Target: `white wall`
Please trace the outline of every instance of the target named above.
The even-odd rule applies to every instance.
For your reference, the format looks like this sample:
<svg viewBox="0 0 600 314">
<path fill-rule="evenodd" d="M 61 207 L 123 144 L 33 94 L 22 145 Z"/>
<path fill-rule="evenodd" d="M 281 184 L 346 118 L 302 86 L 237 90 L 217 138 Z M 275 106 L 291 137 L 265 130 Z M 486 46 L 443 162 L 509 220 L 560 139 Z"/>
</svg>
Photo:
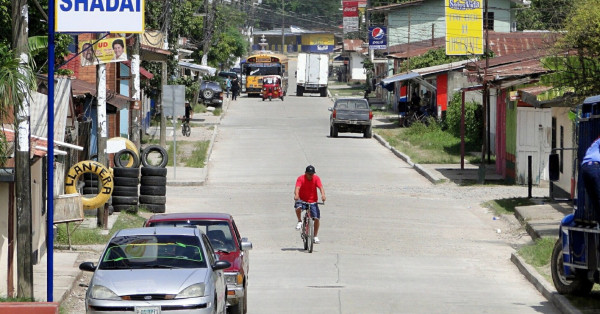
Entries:
<svg viewBox="0 0 600 314">
<path fill-rule="evenodd" d="M 0 254 L 0 296 L 7 296 L 8 266 L 8 220 L 8 212 L 9 184 L 1 182 L 0 185 Z"/>
<path fill-rule="evenodd" d="M 552 108 L 552 115 L 556 120 L 556 147 L 561 147 L 561 126 L 563 129 L 563 148 L 572 148 L 576 145 L 573 140 L 573 122 L 568 117 L 569 108 L 562 108 Z M 559 181 L 554 182 L 555 191 L 557 187 L 569 194 L 571 190 L 571 178 L 577 178 L 577 175 L 573 173 L 574 169 L 573 165 L 575 156 L 575 152 L 571 150 L 564 150 L 561 157 L 562 166 L 562 172 L 560 172 Z"/>
<path fill-rule="evenodd" d="M 362 63 L 365 58 L 362 54 L 354 52 L 352 52 L 350 56 L 350 70 L 351 75 L 350 79 L 353 80 L 366 80 L 366 72 L 364 68 L 363 67 L 363 63 Z"/>
</svg>

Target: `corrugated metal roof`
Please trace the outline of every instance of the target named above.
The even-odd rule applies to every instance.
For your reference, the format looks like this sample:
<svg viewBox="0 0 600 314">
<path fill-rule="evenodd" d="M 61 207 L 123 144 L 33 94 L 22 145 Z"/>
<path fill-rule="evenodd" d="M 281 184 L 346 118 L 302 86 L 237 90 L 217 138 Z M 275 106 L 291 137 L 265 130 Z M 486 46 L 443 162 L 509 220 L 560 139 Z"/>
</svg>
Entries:
<svg viewBox="0 0 600 314">
<path fill-rule="evenodd" d="M 366 49 L 361 46 L 364 44 L 364 41 L 357 39 L 345 39 L 343 42 L 343 50 L 346 51 L 356 51 L 361 52 L 365 50 Z"/>
<path fill-rule="evenodd" d="M 97 90 L 95 85 L 85 81 L 78 79 L 74 79 L 71 83 L 72 92 L 73 96 L 80 96 L 88 94 L 92 96 L 96 97 L 97 93 Z M 128 108 L 130 102 L 134 100 L 134 99 L 124 96 L 107 89 L 107 103 L 119 108 L 119 109 Z"/>
</svg>

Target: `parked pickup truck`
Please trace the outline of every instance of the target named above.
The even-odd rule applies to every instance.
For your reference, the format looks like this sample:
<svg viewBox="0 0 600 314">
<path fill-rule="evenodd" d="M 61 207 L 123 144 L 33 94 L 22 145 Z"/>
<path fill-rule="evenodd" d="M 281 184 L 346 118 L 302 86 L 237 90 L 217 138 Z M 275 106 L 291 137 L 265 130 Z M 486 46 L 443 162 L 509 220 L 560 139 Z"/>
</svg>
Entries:
<svg viewBox="0 0 600 314">
<path fill-rule="evenodd" d="M 334 106 L 328 109 L 331 113 L 330 118 L 330 137 L 338 137 L 338 133 L 363 133 L 365 138 L 372 138 L 372 120 L 373 114 L 367 101 L 362 98 L 340 98 L 335 101 Z"/>
</svg>

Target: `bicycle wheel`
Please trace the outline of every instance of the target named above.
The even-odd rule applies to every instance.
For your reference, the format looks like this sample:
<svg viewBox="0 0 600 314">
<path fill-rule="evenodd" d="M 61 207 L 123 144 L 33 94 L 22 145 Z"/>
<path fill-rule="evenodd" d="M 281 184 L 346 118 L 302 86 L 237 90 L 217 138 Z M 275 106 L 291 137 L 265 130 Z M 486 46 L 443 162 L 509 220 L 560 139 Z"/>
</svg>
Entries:
<svg viewBox="0 0 600 314">
<path fill-rule="evenodd" d="M 188 137 L 191 135 L 191 128 L 188 123 L 186 126 L 186 132 L 185 136 Z"/>
<path fill-rule="evenodd" d="M 308 252 L 312 254 L 314 242 L 314 221 L 313 219 L 309 219 L 308 234 L 307 240 L 308 244 Z"/>
<path fill-rule="evenodd" d="M 305 218 L 304 217 L 302 229 L 301 236 L 303 240 L 304 247 L 304 251 L 308 249 L 308 240 L 307 219 Z"/>
</svg>

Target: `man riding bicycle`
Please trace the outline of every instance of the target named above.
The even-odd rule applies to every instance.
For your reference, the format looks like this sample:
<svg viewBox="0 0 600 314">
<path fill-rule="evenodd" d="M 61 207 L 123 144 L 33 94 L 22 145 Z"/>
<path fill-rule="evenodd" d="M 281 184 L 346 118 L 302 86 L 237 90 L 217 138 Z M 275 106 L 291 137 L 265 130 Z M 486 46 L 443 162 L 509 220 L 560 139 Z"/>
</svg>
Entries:
<svg viewBox="0 0 600 314">
<path fill-rule="evenodd" d="M 319 177 L 315 173 L 315 169 L 312 165 L 306 166 L 305 174 L 298 177 L 296 181 L 294 196 L 295 203 L 294 207 L 298 221 L 296 228 L 298 230 L 302 227 L 301 216 L 301 211 L 303 207 L 302 201 L 309 203 L 316 203 L 310 205 L 311 215 L 314 220 L 314 243 L 321 243 L 317 237 L 320 223 L 320 211 L 317 203 L 318 199 L 317 187 L 320 191 L 322 201 L 325 202 L 326 198 L 324 188 Z"/>
</svg>

